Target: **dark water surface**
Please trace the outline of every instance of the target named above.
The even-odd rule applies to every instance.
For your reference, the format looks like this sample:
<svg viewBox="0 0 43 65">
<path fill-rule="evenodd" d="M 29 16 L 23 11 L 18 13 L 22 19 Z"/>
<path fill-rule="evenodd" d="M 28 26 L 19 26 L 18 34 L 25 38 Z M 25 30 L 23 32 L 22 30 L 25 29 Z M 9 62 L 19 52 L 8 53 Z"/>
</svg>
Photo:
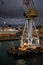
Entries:
<svg viewBox="0 0 43 65">
<path fill-rule="evenodd" d="M 19 47 L 20 43 L 18 40 L 14 40 L 16 41 L 0 41 L 0 65 L 43 65 L 43 55 L 36 56 L 30 57 L 23 59 L 15 59 L 14 57 L 10 56 L 7 55 L 7 49 L 10 47 L 15 47 L 13 46 L 18 45 Z M 41 39 L 40 43 L 42 44 L 43 43 L 43 39 Z"/>
</svg>

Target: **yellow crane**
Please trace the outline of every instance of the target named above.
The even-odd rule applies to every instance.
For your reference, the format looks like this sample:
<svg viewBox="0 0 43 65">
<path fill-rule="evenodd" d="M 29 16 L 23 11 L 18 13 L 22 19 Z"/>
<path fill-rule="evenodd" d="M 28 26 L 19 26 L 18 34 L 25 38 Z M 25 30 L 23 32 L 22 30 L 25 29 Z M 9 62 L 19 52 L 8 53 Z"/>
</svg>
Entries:
<svg viewBox="0 0 43 65">
<path fill-rule="evenodd" d="M 26 13 L 24 13 L 24 15 L 27 19 L 34 18 L 38 16 L 38 12 L 35 8 L 33 0 L 24 0 L 24 4 L 26 5 Z"/>
</svg>

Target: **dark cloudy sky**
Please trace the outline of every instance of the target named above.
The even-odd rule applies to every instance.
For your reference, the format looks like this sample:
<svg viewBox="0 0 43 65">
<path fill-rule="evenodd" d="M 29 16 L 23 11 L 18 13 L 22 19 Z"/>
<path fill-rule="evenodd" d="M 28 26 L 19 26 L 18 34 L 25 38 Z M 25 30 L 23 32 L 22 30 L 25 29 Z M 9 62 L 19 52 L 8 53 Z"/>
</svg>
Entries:
<svg viewBox="0 0 43 65">
<path fill-rule="evenodd" d="M 22 20 L 26 18 L 23 17 L 23 13 L 25 12 L 26 8 L 24 4 L 23 5 L 23 0 L 0 0 L 0 19 L 2 15 L 2 17 L 14 17 L 12 19 L 10 18 L 4 19 L 2 20 L 1 18 L 1 22 L 0 23 L 1 23 L 5 21 L 8 23 L 13 23 L 19 21 L 19 22 L 22 21 L 23 22 L 25 20 Z M 34 5 L 37 10 L 38 10 L 39 16 L 36 20 L 40 25 L 40 21 L 43 25 L 43 0 L 32 0 L 34 1 Z M 18 18 L 19 18 L 19 19 L 18 20 Z"/>
</svg>

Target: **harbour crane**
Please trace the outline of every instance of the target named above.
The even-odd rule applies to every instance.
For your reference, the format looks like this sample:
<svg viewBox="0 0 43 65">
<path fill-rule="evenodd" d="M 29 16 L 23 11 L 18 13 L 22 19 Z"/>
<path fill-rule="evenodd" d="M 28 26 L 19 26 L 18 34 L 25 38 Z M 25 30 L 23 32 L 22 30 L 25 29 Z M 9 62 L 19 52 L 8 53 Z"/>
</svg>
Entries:
<svg viewBox="0 0 43 65">
<path fill-rule="evenodd" d="M 43 48 L 39 43 L 39 39 L 38 30 L 37 30 L 35 25 L 34 18 L 36 18 L 38 15 L 38 13 L 34 6 L 34 4 L 33 0 L 23 0 L 26 7 L 26 13 L 24 13 L 24 15 L 26 18 L 26 22 L 24 28 L 23 33 L 21 37 L 21 43 L 19 49 L 18 47 L 12 48 L 10 48 L 10 52 L 8 48 L 8 53 L 11 55 L 15 55 L 17 57 L 18 56 L 20 58 L 29 57 L 27 56 L 36 55 L 42 53 L 43 53 Z M 12 50 L 13 48 L 13 52 Z"/>
<path fill-rule="evenodd" d="M 26 8 L 26 12 L 24 14 L 25 18 L 26 16 L 26 21 L 23 32 L 21 39 L 21 48 L 24 44 L 26 46 L 27 44 L 27 47 L 30 47 L 30 45 L 34 45 L 32 46 L 36 45 L 35 46 L 39 45 L 39 39 L 38 30 L 36 28 L 34 20 L 37 16 L 38 18 L 38 13 L 36 9 L 35 8 L 33 0 L 23 0 L 23 2 Z M 34 32 L 35 30 L 35 34 Z"/>
</svg>

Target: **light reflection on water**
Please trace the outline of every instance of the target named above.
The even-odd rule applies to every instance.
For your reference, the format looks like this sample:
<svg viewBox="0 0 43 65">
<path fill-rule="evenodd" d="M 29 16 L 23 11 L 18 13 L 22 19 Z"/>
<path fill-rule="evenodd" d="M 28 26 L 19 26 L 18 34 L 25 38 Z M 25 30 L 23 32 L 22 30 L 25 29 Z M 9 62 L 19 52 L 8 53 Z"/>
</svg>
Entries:
<svg viewBox="0 0 43 65">
<path fill-rule="evenodd" d="M 16 59 L 13 57 L 7 55 L 7 50 L 9 47 L 13 47 L 17 45 L 18 47 L 20 44 L 21 43 L 17 40 L 13 41 L 0 41 L 0 65 L 43 65 L 43 55 L 39 56 L 27 57 L 29 58 L 21 59 Z M 42 44 L 41 42 L 42 45 L 43 43 L 43 39 L 41 39 Z"/>
<path fill-rule="evenodd" d="M 19 59 L 16 61 L 16 65 L 26 65 L 25 61 L 23 59 Z"/>
<path fill-rule="evenodd" d="M 16 61 L 16 65 L 43 65 L 43 54 L 41 57 L 40 55 L 38 56 L 29 57 L 24 59 L 19 59 Z"/>
</svg>

